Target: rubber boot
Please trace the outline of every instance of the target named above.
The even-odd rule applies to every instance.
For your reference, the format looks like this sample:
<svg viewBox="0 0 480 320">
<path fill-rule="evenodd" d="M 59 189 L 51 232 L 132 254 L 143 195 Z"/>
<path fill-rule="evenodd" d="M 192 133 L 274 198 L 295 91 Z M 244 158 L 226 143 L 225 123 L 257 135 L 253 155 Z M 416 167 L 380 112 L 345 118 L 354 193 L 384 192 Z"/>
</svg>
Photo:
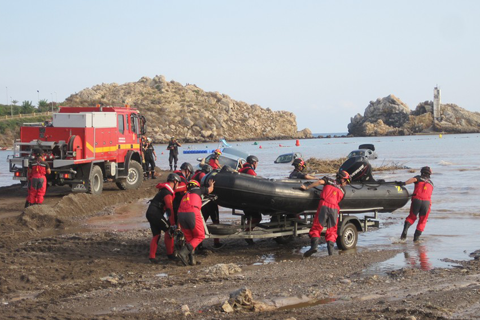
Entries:
<svg viewBox="0 0 480 320">
<path fill-rule="evenodd" d="M 311 238 L 311 247 L 309 250 L 304 253 L 303 257 L 306 258 L 310 257 L 310 256 L 318 251 L 318 246 L 320 238 L 316 237 L 312 237 L 314 238 Z"/>
<path fill-rule="evenodd" d="M 405 222 L 404 224 L 404 228 L 401 235 L 400 239 L 403 240 L 405 240 L 407 237 L 407 232 L 409 228 L 412 225 L 408 222 Z"/>
<path fill-rule="evenodd" d="M 173 171 L 173 168 L 171 164 L 170 167 L 170 171 Z"/>
<path fill-rule="evenodd" d="M 188 256 L 189 260 L 189 265 L 192 265 L 193 266 L 197 264 L 195 256 L 195 252 L 193 251 L 191 251 Z"/>
<path fill-rule="evenodd" d="M 414 240 L 414 242 L 418 241 L 422 233 L 421 231 L 417 230 L 416 230 L 414 234 L 413 242 Z"/>
<path fill-rule="evenodd" d="M 334 249 L 334 242 L 330 241 L 327 241 L 327 246 L 328 254 L 329 256 L 333 255 Z"/>
<path fill-rule="evenodd" d="M 25 203 L 25 208 L 26 208 L 32 205 L 32 204 L 27 201 Z"/>
<path fill-rule="evenodd" d="M 175 165 L 174 168 L 175 172 L 177 169 L 177 165 Z"/>
<path fill-rule="evenodd" d="M 189 264 L 190 260 L 189 255 L 190 257 L 190 253 L 193 251 L 193 247 L 188 243 L 186 243 L 179 251 L 177 254 L 178 257 L 185 266 L 186 266 Z"/>
</svg>

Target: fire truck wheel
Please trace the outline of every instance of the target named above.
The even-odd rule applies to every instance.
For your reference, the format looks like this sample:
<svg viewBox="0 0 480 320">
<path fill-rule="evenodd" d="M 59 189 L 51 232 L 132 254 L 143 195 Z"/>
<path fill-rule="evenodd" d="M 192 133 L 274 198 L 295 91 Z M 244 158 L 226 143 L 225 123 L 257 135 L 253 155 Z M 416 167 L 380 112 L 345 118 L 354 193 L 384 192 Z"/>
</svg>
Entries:
<svg viewBox="0 0 480 320">
<path fill-rule="evenodd" d="M 103 182 L 104 180 L 102 171 L 100 167 L 96 165 L 94 165 L 90 174 L 89 180 L 88 183 L 88 193 L 95 194 L 101 194 L 103 190 Z"/>
<path fill-rule="evenodd" d="M 136 161 L 131 161 L 130 164 L 130 168 L 129 166 L 127 178 L 125 178 L 119 179 L 115 182 L 119 189 L 123 190 L 132 189 L 138 189 L 142 183 L 143 179 L 143 169 L 141 165 L 141 164 Z"/>
</svg>

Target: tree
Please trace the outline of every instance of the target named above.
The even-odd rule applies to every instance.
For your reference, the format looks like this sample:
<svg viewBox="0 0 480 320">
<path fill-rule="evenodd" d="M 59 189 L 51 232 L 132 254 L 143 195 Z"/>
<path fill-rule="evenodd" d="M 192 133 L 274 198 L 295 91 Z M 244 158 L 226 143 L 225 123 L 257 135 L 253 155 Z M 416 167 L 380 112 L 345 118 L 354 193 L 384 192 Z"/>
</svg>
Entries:
<svg viewBox="0 0 480 320">
<path fill-rule="evenodd" d="M 26 101 L 26 100 L 22 102 L 21 109 L 21 113 L 24 114 L 29 114 L 34 112 L 35 110 L 35 109 L 31 101 Z"/>
<path fill-rule="evenodd" d="M 40 112 L 48 112 L 50 108 L 50 106 L 47 99 L 43 99 L 39 101 L 38 110 Z"/>
</svg>

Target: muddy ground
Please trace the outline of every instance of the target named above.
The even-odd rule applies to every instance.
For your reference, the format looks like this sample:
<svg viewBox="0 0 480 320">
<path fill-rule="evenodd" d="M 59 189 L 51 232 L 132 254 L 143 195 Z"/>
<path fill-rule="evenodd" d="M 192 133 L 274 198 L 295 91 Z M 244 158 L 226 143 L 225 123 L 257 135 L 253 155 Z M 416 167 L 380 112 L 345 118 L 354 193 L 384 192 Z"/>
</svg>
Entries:
<svg viewBox="0 0 480 320">
<path fill-rule="evenodd" d="M 68 188 L 58 187 L 49 188 L 44 204 L 23 210 L 27 190 L 18 185 L 0 188 L 0 319 L 174 319 L 181 318 L 206 319 L 478 319 L 480 312 L 480 260 L 459 262 L 460 267 L 425 271 L 418 269 L 398 269 L 387 274 L 367 275 L 362 270 L 375 263 L 387 260 L 398 253 L 393 250 L 371 250 L 364 248 L 327 257 L 325 245 L 321 246 L 320 252 L 309 259 L 303 260 L 300 250 L 309 244 L 308 236 L 300 237 L 285 246 L 270 240 L 257 240 L 252 247 L 241 240 L 223 240 L 225 247 L 214 249 L 212 239 L 205 240 L 205 250 L 198 255 L 199 265 L 186 267 L 167 260 L 162 240 L 158 255 L 163 261 L 158 266 L 148 262 L 150 234 L 148 227 L 122 231 L 106 231 L 101 228 L 85 228 L 87 219 L 97 216 L 111 214 L 114 207 L 123 204 L 135 204 L 139 199 L 152 198 L 157 180 L 146 180 L 139 190 L 121 191 L 112 183 L 106 183 L 104 193 L 100 196 L 81 194 L 70 194 Z M 231 294 L 243 288 L 243 294 L 228 303 Z"/>
</svg>

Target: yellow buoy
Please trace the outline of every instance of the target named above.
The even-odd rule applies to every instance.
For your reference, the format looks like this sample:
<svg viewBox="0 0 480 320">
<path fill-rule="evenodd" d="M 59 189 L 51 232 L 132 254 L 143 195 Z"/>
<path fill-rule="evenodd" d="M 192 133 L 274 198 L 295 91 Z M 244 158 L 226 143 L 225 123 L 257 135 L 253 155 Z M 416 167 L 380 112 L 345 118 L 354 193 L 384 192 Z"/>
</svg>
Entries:
<svg viewBox="0 0 480 320">
<path fill-rule="evenodd" d="M 442 138 L 442 134 L 439 134 L 439 138 Z"/>
</svg>

